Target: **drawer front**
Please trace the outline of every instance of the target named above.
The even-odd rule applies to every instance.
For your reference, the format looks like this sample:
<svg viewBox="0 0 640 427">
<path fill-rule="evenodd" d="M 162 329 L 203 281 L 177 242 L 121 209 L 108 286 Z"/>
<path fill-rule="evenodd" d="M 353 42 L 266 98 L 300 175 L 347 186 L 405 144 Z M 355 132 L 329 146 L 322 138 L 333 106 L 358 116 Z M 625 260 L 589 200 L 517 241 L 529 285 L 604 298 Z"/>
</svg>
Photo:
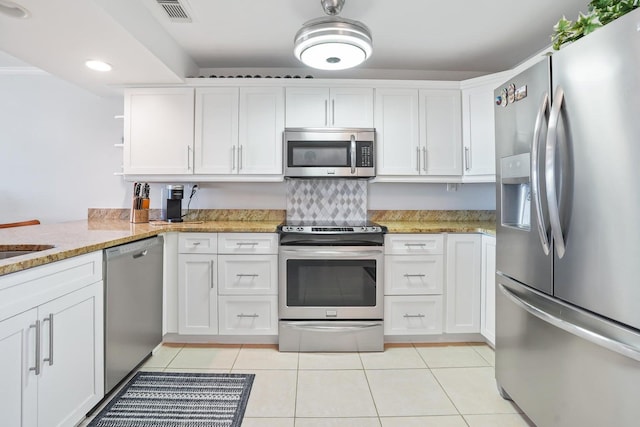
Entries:
<svg viewBox="0 0 640 427">
<path fill-rule="evenodd" d="M 217 253 L 217 233 L 180 233 L 179 236 L 179 244 L 178 242 L 179 253 L 202 253 L 213 254 Z"/>
<path fill-rule="evenodd" d="M 385 254 L 395 254 L 402 255 L 411 254 L 415 255 L 426 254 L 443 254 L 444 238 L 442 234 L 387 234 L 385 237 Z"/>
<path fill-rule="evenodd" d="M 0 277 L 0 321 L 49 301 L 99 281 L 103 280 L 103 251 L 98 251 L 78 256 L 9 274 Z"/>
<path fill-rule="evenodd" d="M 278 335 L 278 327 L 277 296 L 219 296 L 219 335 Z"/>
<path fill-rule="evenodd" d="M 218 273 L 219 295 L 245 295 L 249 294 L 260 295 L 276 295 L 278 274 L 277 268 L 277 255 L 218 255 Z"/>
<path fill-rule="evenodd" d="M 409 295 L 442 294 L 444 270 L 442 255 L 407 256 L 399 255 L 387 255 L 385 258 L 385 295 Z"/>
<path fill-rule="evenodd" d="M 385 308 L 384 323 L 385 335 L 416 335 L 441 334 L 443 330 L 443 326 L 442 296 L 390 296 L 385 298 Z"/>
<path fill-rule="evenodd" d="M 218 252 L 221 254 L 278 254 L 278 235 L 274 233 L 220 233 L 218 236 Z"/>
</svg>

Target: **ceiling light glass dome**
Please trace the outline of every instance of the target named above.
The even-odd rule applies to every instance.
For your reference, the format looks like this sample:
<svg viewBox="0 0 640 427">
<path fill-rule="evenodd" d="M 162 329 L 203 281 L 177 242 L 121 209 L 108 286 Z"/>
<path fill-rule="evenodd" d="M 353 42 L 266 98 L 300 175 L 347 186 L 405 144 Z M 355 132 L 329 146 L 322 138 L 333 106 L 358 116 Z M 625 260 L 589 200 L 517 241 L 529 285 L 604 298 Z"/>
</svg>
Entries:
<svg viewBox="0 0 640 427">
<path fill-rule="evenodd" d="M 305 64 L 314 68 L 326 70 L 340 70 L 355 67 L 368 59 L 372 53 L 372 38 L 369 28 L 360 22 L 335 16 L 344 4 L 344 0 L 325 0 L 321 2 L 327 14 L 332 15 L 315 19 L 305 23 L 295 36 L 294 41 L 294 55 Z"/>
</svg>

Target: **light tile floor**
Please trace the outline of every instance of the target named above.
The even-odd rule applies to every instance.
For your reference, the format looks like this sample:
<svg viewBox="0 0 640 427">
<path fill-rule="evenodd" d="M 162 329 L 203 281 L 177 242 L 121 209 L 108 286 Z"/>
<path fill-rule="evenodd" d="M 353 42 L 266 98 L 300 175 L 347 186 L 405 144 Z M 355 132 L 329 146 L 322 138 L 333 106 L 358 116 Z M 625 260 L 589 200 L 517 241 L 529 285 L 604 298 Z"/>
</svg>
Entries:
<svg viewBox="0 0 640 427">
<path fill-rule="evenodd" d="M 242 427 L 415 427 L 533 427 L 519 411 L 517 407 L 499 396 L 494 379 L 494 351 L 484 344 L 442 345 L 388 345 L 383 353 L 279 353 L 276 346 L 185 346 L 167 345 L 160 347 L 141 369 L 166 371 L 193 372 L 256 373 Z"/>
</svg>

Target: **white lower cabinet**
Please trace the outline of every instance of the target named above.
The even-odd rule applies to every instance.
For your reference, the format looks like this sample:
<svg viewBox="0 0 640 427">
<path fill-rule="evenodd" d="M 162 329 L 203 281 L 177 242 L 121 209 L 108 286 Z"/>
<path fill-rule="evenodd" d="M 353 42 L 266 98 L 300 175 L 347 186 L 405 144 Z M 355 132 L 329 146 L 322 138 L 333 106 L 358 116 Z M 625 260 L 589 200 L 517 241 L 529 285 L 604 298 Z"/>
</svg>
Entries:
<svg viewBox="0 0 640 427">
<path fill-rule="evenodd" d="M 384 316 L 385 322 L 385 335 L 419 335 L 442 334 L 442 295 L 436 295 L 431 296 L 425 295 L 403 295 L 401 296 L 385 296 Z"/>
<path fill-rule="evenodd" d="M 185 335 L 277 335 L 278 331 L 277 295 L 278 265 L 277 258 L 278 242 L 277 235 L 272 233 L 180 233 L 179 241 L 178 269 L 179 273 L 178 294 L 178 333 Z"/>
<path fill-rule="evenodd" d="M 178 270 L 179 274 L 178 293 L 178 333 L 192 335 L 216 335 L 218 331 L 217 292 L 216 284 L 217 280 L 217 254 L 178 254 Z"/>
<path fill-rule="evenodd" d="M 443 260 L 443 234 L 387 234 L 385 238 L 385 264 L 384 273 L 385 281 L 384 321 L 385 336 L 441 334 L 443 318 L 442 296 L 444 275 Z"/>
<path fill-rule="evenodd" d="M 102 399 L 104 391 L 104 363 L 102 253 L 98 252 L 4 276 L 0 280 L 0 298 L 22 289 L 23 298 L 18 305 L 28 300 L 34 304 L 30 309 L 5 317 L 11 310 L 7 305 L 0 318 L 0 413 L 3 426 L 69 426 L 77 424 L 93 406 Z"/>
<path fill-rule="evenodd" d="M 480 333 L 480 309 L 481 255 L 481 234 L 448 234 L 446 248 L 446 285 L 445 292 L 446 305 L 445 310 L 446 314 L 445 333 Z"/>
<path fill-rule="evenodd" d="M 273 233 L 222 233 L 218 235 L 219 267 L 219 309 L 220 335 L 278 335 L 278 326 L 277 284 L 278 276 L 278 235 Z"/>
<path fill-rule="evenodd" d="M 218 273 L 219 295 L 253 295 L 258 294 L 273 295 L 277 295 L 277 282 L 278 276 L 277 265 L 277 255 L 218 255 Z"/>
<path fill-rule="evenodd" d="M 495 345 L 495 296 L 496 288 L 495 284 L 496 262 L 496 238 L 492 236 L 482 235 L 482 260 L 481 283 L 481 333 L 490 344 Z"/>
<path fill-rule="evenodd" d="M 220 329 L 220 335 L 273 335 L 278 333 L 278 308 L 276 295 L 244 295 L 240 296 L 226 295 L 219 297 Z"/>
</svg>

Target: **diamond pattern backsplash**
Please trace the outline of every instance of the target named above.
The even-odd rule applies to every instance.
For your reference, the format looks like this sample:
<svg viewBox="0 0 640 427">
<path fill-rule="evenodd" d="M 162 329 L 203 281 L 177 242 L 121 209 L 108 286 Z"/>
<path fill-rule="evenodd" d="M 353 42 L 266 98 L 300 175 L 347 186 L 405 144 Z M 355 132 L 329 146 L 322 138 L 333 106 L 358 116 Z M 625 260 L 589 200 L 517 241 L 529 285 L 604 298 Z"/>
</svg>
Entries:
<svg viewBox="0 0 640 427">
<path fill-rule="evenodd" d="M 367 181 L 363 180 L 343 179 L 289 179 L 287 183 L 287 209 L 286 214 L 287 222 L 330 222 L 361 223 L 367 221 Z"/>
</svg>

